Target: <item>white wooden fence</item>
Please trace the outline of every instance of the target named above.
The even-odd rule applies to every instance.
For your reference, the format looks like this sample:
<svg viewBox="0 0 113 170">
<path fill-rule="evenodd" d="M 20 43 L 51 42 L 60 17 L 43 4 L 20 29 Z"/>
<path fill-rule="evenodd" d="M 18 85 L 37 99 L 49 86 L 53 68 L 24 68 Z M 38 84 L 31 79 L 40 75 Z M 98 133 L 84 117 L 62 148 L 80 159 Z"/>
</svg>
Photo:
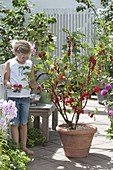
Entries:
<svg viewBox="0 0 113 170">
<path fill-rule="evenodd" d="M 44 13 L 45 13 L 47 17 L 51 16 L 56 18 L 57 22 L 54 24 L 50 26 L 50 31 L 54 33 L 57 39 L 56 41 L 56 45 L 57 49 L 56 48 L 55 55 L 58 57 L 60 57 L 61 53 L 62 44 L 66 43 L 65 42 L 65 38 L 66 36 L 64 32 L 63 34 L 62 28 L 66 28 L 73 32 L 74 31 L 79 31 L 87 36 L 86 37 L 86 38 L 81 40 L 91 45 L 91 47 L 94 43 L 95 32 L 95 28 L 93 22 L 95 15 L 94 17 L 94 13 L 86 11 L 84 12 L 77 12 L 73 9 L 44 9 Z"/>
</svg>

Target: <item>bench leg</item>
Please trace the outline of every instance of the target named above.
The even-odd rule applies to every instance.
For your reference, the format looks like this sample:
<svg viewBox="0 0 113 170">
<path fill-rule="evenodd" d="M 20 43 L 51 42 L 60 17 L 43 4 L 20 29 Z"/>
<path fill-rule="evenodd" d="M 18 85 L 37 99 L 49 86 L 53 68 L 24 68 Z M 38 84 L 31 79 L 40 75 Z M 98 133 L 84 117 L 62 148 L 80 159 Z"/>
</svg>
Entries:
<svg viewBox="0 0 113 170">
<path fill-rule="evenodd" d="M 46 142 L 50 141 L 49 140 L 49 117 L 44 117 L 43 115 L 42 120 L 42 130 L 43 134 L 46 138 Z"/>
<path fill-rule="evenodd" d="M 58 113 L 57 109 L 55 109 L 52 114 L 52 129 L 55 130 L 56 130 L 56 126 L 58 125 Z"/>
</svg>

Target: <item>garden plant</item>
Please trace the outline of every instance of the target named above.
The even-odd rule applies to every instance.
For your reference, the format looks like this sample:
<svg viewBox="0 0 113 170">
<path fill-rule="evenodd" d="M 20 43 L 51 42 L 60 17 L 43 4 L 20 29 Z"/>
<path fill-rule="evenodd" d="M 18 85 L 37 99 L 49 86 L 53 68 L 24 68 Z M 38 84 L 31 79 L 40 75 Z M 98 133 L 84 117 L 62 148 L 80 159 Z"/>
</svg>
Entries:
<svg viewBox="0 0 113 170">
<path fill-rule="evenodd" d="M 50 51 L 48 50 L 45 55 L 42 56 L 41 57 L 39 53 L 37 57 L 38 65 L 36 65 L 36 69 L 41 71 L 47 74 L 47 78 L 43 80 L 43 82 L 45 89 L 47 89 L 49 94 L 50 94 L 51 101 L 55 104 L 58 110 L 58 111 L 62 116 L 65 122 L 68 126 L 68 127 L 73 129 L 74 128 L 76 129 L 77 123 L 78 125 L 79 116 L 84 113 L 84 109 L 90 96 L 93 92 L 97 93 L 100 89 L 100 81 L 105 73 L 103 70 L 103 66 L 104 62 L 103 60 L 104 52 L 100 57 L 99 54 L 99 50 L 104 50 L 98 45 L 94 47 L 96 48 L 90 48 L 87 44 L 83 43 L 81 43 L 81 37 L 86 36 L 78 32 L 72 32 L 72 33 L 65 29 L 62 30 L 67 34 L 66 40 L 66 44 L 63 45 L 62 50 L 62 56 L 60 56 L 60 58 L 51 55 L 51 48 L 50 46 Z M 84 52 L 84 56 L 83 54 L 82 56 L 80 52 L 81 48 L 83 48 Z M 76 117 L 76 121 L 73 127 L 73 124 L 74 117 Z M 89 113 L 90 117 L 93 117 L 92 113 Z M 69 119 L 70 114 L 72 115 L 72 119 Z"/>
<path fill-rule="evenodd" d="M 9 170 L 13 169 L 18 170 L 18 169 L 22 170 L 26 170 L 27 169 L 27 165 L 30 160 L 30 158 L 24 153 L 26 152 L 21 152 L 19 146 L 16 145 L 10 138 L 7 133 L 10 124 L 10 120 L 15 117 L 17 116 L 17 110 L 15 106 L 15 102 L 14 102 L 10 100 L 8 102 L 5 100 L 1 99 L 0 102 L 0 168 L 1 170 L 5 170 L 9 169 Z"/>
<path fill-rule="evenodd" d="M 101 94 L 103 97 L 103 103 L 105 107 L 105 110 L 108 115 L 108 117 L 110 121 L 110 127 L 106 130 L 108 138 L 111 139 L 113 139 L 113 84 L 111 80 L 110 83 L 111 84 L 104 84 L 104 88 L 101 90 Z"/>
</svg>

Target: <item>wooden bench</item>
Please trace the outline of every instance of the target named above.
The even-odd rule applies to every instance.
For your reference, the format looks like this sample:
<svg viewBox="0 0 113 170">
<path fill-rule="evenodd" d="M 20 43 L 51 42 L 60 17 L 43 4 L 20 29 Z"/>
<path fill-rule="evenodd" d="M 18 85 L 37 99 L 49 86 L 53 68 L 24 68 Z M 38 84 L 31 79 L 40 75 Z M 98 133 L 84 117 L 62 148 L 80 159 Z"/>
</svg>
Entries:
<svg viewBox="0 0 113 170">
<path fill-rule="evenodd" d="M 52 113 L 52 129 L 55 130 L 56 130 L 56 127 L 58 123 L 58 113 L 56 108 L 54 104 L 50 103 L 52 104 L 43 104 L 39 103 L 36 105 L 30 105 L 29 112 L 30 117 L 32 114 L 34 117 L 34 127 L 36 128 L 40 128 L 40 117 L 42 117 L 42 132 L 43 134 L 46 138 L 46 142 L 50 141 L 49 140 L 49 117 Z"/>
</svg>

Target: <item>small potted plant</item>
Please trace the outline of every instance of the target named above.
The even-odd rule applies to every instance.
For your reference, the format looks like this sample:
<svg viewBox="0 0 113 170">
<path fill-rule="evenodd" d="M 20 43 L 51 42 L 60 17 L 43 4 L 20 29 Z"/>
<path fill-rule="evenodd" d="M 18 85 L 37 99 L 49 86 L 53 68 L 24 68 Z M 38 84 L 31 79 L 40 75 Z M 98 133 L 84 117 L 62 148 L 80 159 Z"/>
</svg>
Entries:
<svg viewBox="0 0 113 170">
<path fill-rule="evenodd" d="M 83 157 L 88 156 L 91 143 L 93 135 L 96 131 L 96 127 L 93 128 L 93 126 L 79 123 L 80 114 L 84 114 L 84 109 L 90 96 L 93 92 L 98 93 L 100 89 L 98 85 L 100 85 L 100 81 L 102 78 L 104 72 L 102 72 L 103 66 L 103 56 L 98 57 L 98 46 L 93 49 L 89 48 L 87 44 L 81 43 L 81 39 L 85 36 L 79 32 L 70 32 L 66 29 L 63 29 L 66 35 L 66 44 L 63 45 L 62 50 L 62 56 L 58 57 L 50 55 L 53 48 L 52 44 L 50 42 L 49 50 L 46 52 L 41 50 L 37 57 L 38 64 L 36 66 L 36 70 L 41 72 L 46 73 L 47 78 L 43 79 L 44 88 L 47 89 L 48 93 L 50 96 L 51 100 L 54 104 L 61 115 L 65 123 L 57 127 L 57 129 L 61 136 L 60 132 L 64 131 L 62 136 L 67 136 L 66 133 L 69 132 L 69 136 L 74 136 L 72 133 L 74 132 L 75 136 L 79 131 L 81 137 L 85 136 L 83 134 L 85 130 L 90 134 L 84 139 L 79 139 L 84 142 L 75 148 L 70 152 L 72 147 L 79 140 L 72 141 L 75 139 L 63 139 L 62 143 L 64 144 L 65 141 L 71 141 L 71 143 L 68 143 L 66 147 L 64 146 L 65 155 L 71 157 Z M 89 117 L 93 117 L 93 113 L 89 113 Z M 84 55 L 81 54 L 81 48 L 84 52 Z M 81 153 L 81 147 L 84 150 Z M 87 146 L 83 146 L 86 142 Z M 40 53 L 43 54 L 45 55 L 40 55 Z M 87 142 L 87 138 L 89 141 Z"/>
</svg>

